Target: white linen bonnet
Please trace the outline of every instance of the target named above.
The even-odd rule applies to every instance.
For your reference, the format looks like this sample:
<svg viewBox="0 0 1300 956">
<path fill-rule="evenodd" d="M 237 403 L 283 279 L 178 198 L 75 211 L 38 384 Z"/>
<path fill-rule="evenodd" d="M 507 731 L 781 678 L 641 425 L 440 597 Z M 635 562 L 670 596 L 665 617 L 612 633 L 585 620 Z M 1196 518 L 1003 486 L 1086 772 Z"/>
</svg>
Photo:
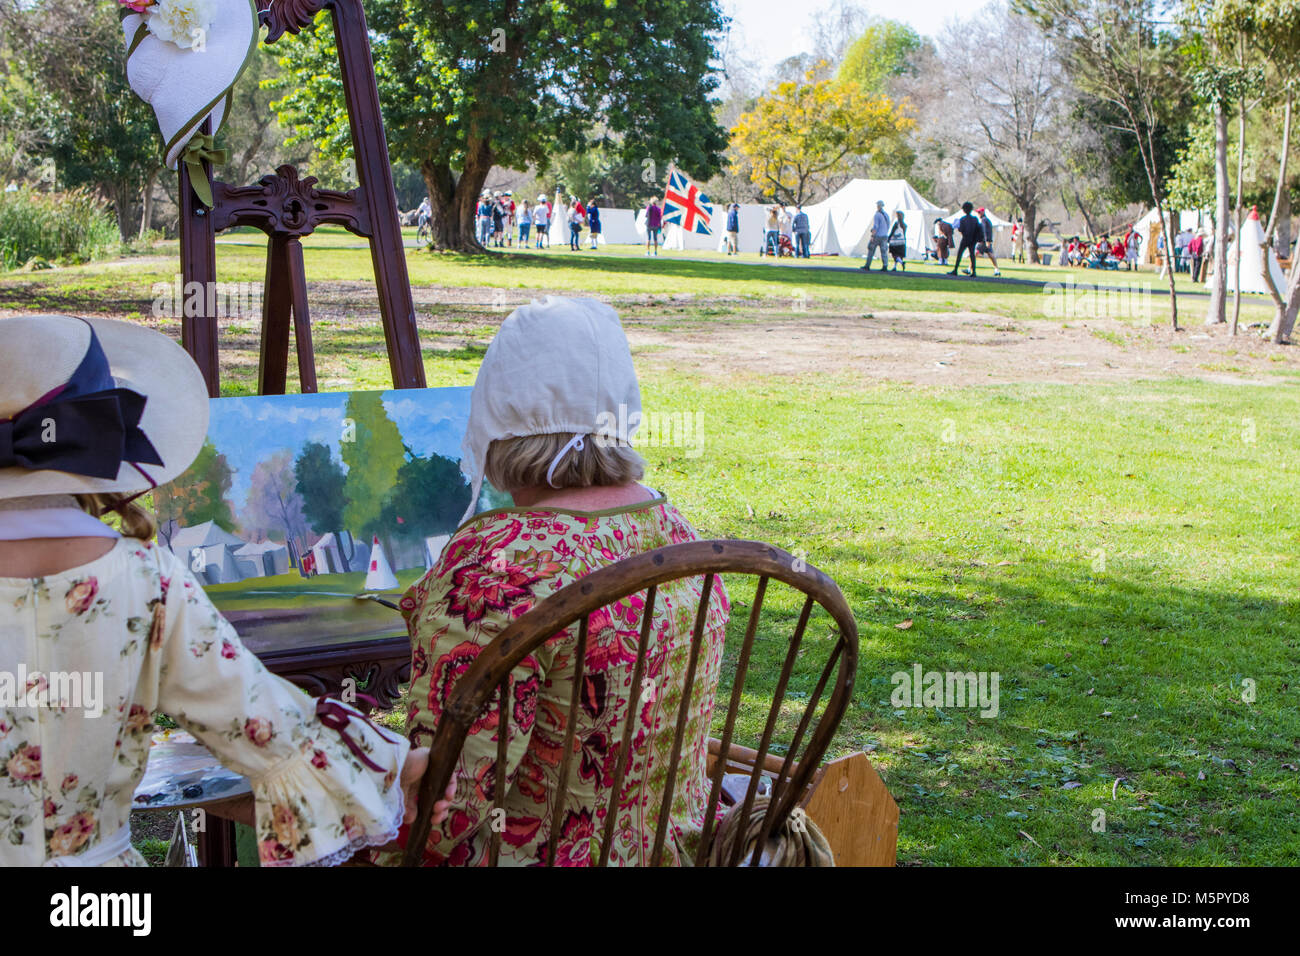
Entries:
<svg viewBox="0 0 1300 956">
<path fill-rule="evenodd" d="M 462 522 L 473 515 L 480 497 L 488 448 L 496 440 L 547 434 L 569 434 L 573 437 L 552 462 L 552 471 L 570 448 L 582 449 L 584 437 L 592 435 L 627 444 L 641 420 L 641 397 L 628 342 L 615 309 L 593 298 L 547 296 L 516 309 L 504 322 L 486 352 L 472 391 L 467 429 L 462 444 L 461 468 L 471 484 L 471 500 Z"/>
</svg>

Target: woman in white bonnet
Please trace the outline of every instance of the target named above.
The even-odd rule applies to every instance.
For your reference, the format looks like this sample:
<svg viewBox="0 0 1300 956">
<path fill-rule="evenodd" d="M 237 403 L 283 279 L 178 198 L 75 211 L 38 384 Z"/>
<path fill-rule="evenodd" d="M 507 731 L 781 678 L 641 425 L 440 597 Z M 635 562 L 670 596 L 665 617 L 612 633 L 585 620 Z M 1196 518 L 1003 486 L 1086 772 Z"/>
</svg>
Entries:
<svg viewBox="0 0 1300 956">
<path fill-rule="evenodd" d="M 595 300 L 550 297 L 520 308 L 507 318 L 485 356 L 474 388 L 462 465 L 472 483 L 472 513 L 484 478 L 511 495 L 515 505 L 471 516 L 452 537 L 438 563 L 402 600 L 413 646 L 412 695 L 407 731 L 413 743 L 430 740 L 450 687 L 483 647 L 530 607 L 596 568 L 669 544 L 696 540 L 696 531 L 663 495 L 641 483 L 646 464 L 629 443 L 641 413 L 640 394 L 626 337 L 614 309 Z M 556 853 L 555 865 L 586 866 L 598 856 L 620 745 L 628 701 L 641 709 L 633 739 L 634 755 L 619 795 L 610 864 L 646 863 L 655 833 L 702 578 L 660 586 L 646 674 L 656 684 L 653 696 L 629 688 L 639 638 L 641 594 L 596 613 L 590 622 L 577 739 L 582 751 L 568 784 L 560 833 L 550 833 L 575 662 L 576 626 L 554 639 L 512 673 L 508 750 L 507 827 L 499 853 L 502 865 L 537 865 Z M 710 606 L 671 812 L 664 861 L 681 864 L 694 853 L 707 799 L 707 742 L 729 608 L 719 581 Z M 433 828 L 425 853 L 425 864 L 473 866 L 486 861 L 497 745 L 495 725 L 472 728 L 457 768 L 461 786 L 446 822 Z"/>
</svg>

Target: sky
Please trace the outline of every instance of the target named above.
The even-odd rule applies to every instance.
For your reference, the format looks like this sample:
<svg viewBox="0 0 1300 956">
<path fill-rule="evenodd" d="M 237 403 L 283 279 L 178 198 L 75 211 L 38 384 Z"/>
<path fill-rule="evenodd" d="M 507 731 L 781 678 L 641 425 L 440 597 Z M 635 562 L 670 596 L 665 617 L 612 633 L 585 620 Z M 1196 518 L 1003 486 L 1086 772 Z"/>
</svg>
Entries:
<svg viewBox="0 0 1300 956">
<path fill-rule="evenodd" d="M 774 64 L 792 55 L 810 51 L 812 45 L 809 28 L 815 13 L 828 7 L 830 0 L 723 0 L 724 13 L 733 19 L 732 29 L 742 34 L 745 47 L 767 63 Z M 922 0 L 914 5 L 902 5 L 884 0 L 858 0 L 857 4 L 875 16 L 906 22 L 922 35 L 934 37 L 949 19 L 970 17 L 985 4 L 982 0 L 968 0 L 964 4 L 953 0 Z"/>
</svg>

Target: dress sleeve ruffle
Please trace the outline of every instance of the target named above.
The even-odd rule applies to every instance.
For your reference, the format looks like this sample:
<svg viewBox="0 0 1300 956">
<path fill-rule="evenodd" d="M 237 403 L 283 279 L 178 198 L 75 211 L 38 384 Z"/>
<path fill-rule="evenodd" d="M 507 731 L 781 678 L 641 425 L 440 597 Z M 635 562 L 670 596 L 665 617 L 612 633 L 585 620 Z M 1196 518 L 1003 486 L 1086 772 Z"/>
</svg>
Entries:
<svg viewBox="0 0 1300 956">
<path fill-rule="evenodd" d="M 375 728 L 358 711 L 334 700 L 323 701 L 335 716 L 346 714 L 346 728 L 318 727 L 319 734 L 303 746 L 301 752 L 263 774 L 250 776 L 255 802 L 257 843 L 261 866 L 333 866 L 345 862 L 360 850 L 393 842 L 402 824 L 405 806 L 402 790 L 396 784 L 410 744 L 398 735 Z M 350 739 L 360 753 L 355 754 L 346 741 Z"/>
</svg>

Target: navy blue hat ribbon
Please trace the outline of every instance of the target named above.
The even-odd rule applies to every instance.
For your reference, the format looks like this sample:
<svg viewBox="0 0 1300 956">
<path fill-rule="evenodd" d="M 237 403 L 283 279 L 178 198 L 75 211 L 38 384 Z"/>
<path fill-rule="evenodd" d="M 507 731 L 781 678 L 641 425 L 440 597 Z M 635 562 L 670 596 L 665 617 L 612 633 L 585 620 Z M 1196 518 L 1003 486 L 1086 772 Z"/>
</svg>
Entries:
<svg viewBox="0 0 1300 956">
<path fill-rule="evenodd" d="M 104 479 L 116 479 L 123 463 L 163 465 L 159 454 L 139 426 L 147 398 L 131 389 L 117 387 L 100 343 L 93 329 L 86 355 L 68 381 L 9 419 L 0 420 L 0 468 L 17 467 L 29 470 L 49 470 Z"/>
</svg>

